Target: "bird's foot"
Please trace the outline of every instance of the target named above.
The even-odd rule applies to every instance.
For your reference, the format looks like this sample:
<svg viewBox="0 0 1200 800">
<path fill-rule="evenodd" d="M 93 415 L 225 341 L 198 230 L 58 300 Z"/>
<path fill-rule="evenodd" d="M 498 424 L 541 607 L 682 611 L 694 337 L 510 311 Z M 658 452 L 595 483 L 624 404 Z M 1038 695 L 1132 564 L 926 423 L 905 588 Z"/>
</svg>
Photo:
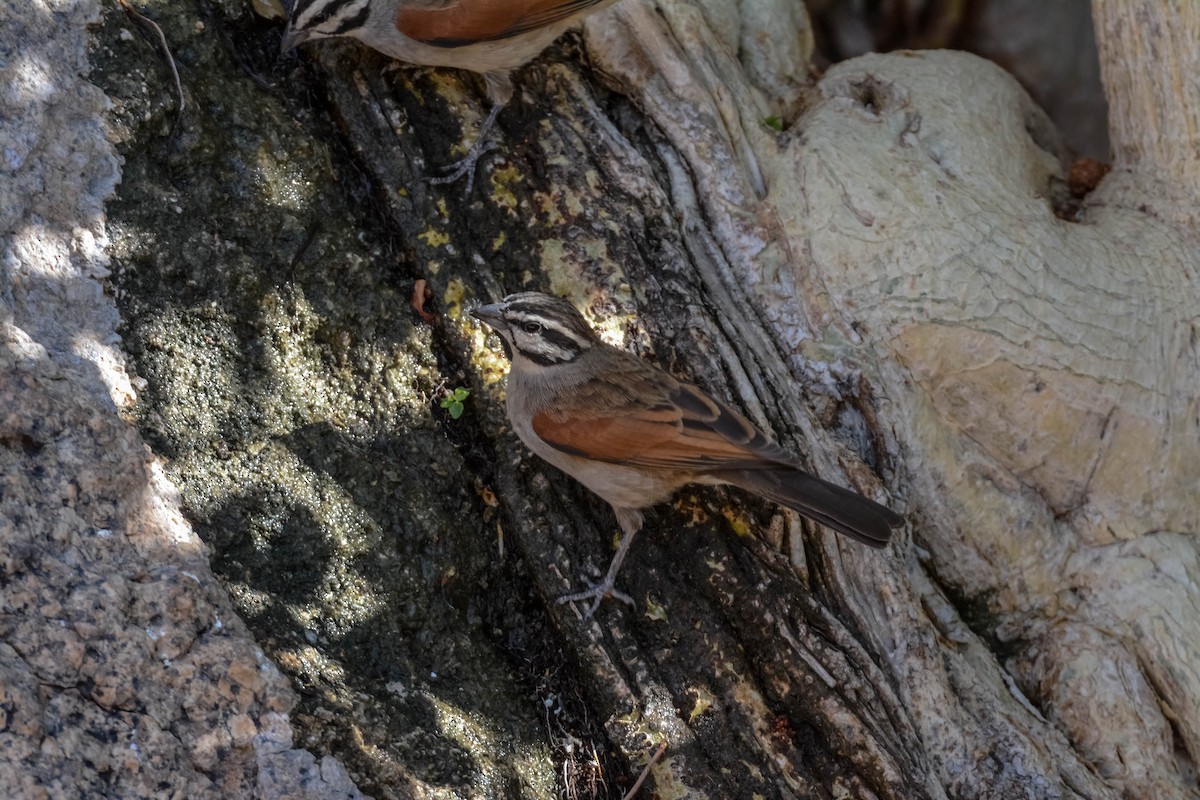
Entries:
<svg viewBox="0 0 1200 800">
<path fill-rule="evenodd" d="M 479 138 L 472 146 L 465 157 L 453 163 L 437 168 L 443 174 L 436 177 L 425 177 L 426 182 L 433 184 L 446 184 L 453 183 L 466 176 L 465 194 L 469 196 L 473 188 L 475 168 L 480 158 L 488 152 L 497 149 L 498 145 L 495 141 Z"/>
<path fill-rule="evenodd" d="M 630 596 L 616 589 L 610 576 L 606 576 L 606 578 L 598 583 L 587 581 L 589 586 L 587 590 L 558 597 L 556 603 L 563 604 L 584 601 L 589 601 L 583 617 L 590 620 L 602 601 L 609 596 L 635 608 L 635 602 Z"/>
<path fill-rule="evenodd" d="M 443 176 L 426 178 L 427 183 L 442 184 L 453 183 L 465 175 L 467 179 L 465 194 L 469 196 L 473 187 L 475 167 L 481 157 L 498 146 L 490 137 L 490 133 L 501 110 L 507 101 L 507 96 L 502 96 L 498 99 L 493 95 L 493 104 L 483 124 L 479 127 L 477 138 L 464 158 L 442 168 Z"/>
</svg>

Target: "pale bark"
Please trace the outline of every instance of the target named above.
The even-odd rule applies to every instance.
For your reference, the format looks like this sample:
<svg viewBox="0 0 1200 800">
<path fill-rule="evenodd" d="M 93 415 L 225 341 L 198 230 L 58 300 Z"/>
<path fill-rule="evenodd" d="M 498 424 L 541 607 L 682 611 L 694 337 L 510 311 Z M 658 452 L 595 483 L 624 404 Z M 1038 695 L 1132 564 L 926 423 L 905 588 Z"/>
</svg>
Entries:
<svg viewBox="0 0 1200 800">
<path fill-rule="evenodd" d="M 1133 186 L 1144 186 L 1143 192 L 1158 212 L 1194 230 L 1200 191 L 1200 106 L 1200 6 L 1184 0 L 1092 0 L 1103 77 L 1109 108 L 1109 124 L 1115 169 L 1136 174 Z"/>
<path fill-rule="evenodd" d="M 1047 793 L 1076 791 L 1088 796 L 1183 797 L 1196 789 L 1190 766 L 1197 755 L 1200 625 L 1194 533 L 1200 521 L 1199 373 L 1196 350 L 1198 241 L 1195 229 L 1198 11 L 1187 5 L 1097 3 L 1121 192 L 1104 185 L 1076 224 L 1057 219 L 1052 205 L 1062 174 L 1051 129 L 1015 83 L 994 66 L 954 53 L 862 57 L 835 67 L 818 83 L 818 98 L 783 138 L 756 124 L 765 109 L 735 64 L 723 58 L 696 9 L 663 1 L 655 12 L 628 4 L 589 24 L 593 55 L 659 124 L 686 162 L 702 210 L 734 280 L 769 321 L 775 339 L 816 364 L 849 360 L 860 366 L 877 393 L 878 424 L 900 453 L 899 479 L 925 560 L 889 562 L 897 585 L 870 578 L 892 605 L 885 614 L 864 583 L 857 613 L 888 647 L 892 672 L 942 787 L 956 787 L 956 752 L 984 753 L 990 740 L 1013 743 L 1027 769 L 1046 770 Z M 959 616 L 960 639 L 927 646 L 934 627 Z M 999 791 L 1003 776 L 975 764 L 977 791 Z M 1066 777 L 1068 765 L 1104 776 L 1112 790 Z M 847 554 L 849 582 L 861 577 L 861 554 Z M 970 656 L 975 647 L 1005 653 L 1000 663 Z M 1129 193 L 1153 198 L 1151 209 L 1129 203 Z M 957 614 L 932 597 L 952 596 Z M 1011 687 L 987 697 L 987 685 Z"/>
</svg>

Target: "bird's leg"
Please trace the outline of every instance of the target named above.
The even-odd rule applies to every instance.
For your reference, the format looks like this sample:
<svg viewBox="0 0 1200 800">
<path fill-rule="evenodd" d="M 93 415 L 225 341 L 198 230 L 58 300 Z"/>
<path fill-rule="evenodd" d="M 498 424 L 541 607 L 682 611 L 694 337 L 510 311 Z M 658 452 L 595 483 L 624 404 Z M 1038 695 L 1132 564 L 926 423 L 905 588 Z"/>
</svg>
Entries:
<svg viewBox="0 0 1200 800">
<path fill-rule="evenodd" d="M 514 91 L 510 76 L 506 73 L 489 72 L 483 75 L 491 107 L 487 117 L 480 127 L 475 140 L 465 157 L 440 169 L 446 174 L 439 177 L 427 178 L 428 182 L 435 184 L 443 184 L 455 182 L 466 174 L 467 177 L 466 194 L 470 194 L 473 187 L 475 166 L 480 158 L 486 153 L 497 147 L 497 143 L 488 138 L 499 114 L 511 99 Z"/>
<path fill-rule="evenodd" d="M 630 596 L 615 589 L 615 579 L 623 562 L 642 523 L 642 516 L 639 511 L 628 509 L 614 509 L 624 533 L 620 544 L 603 579 L 598 583 L 588 582 L 590 588 L 581 592 L 565 595 L 556 599 L 559 604 L 580 601 L 591 601 L 585 613 L 585 618 L 591 618 L 605 597 L 611 597 L 634 607 L 635 603 Z"/>
<path fill-rule="evenodd" d="M 467 182 L 465 192 L 469 195 L 473 187 L 475 167 L 480 157 L 497 147 L 497 143 L 487 138 L 490 130 L 494 126 L 495 121 L 503 106 L 494 104 L 484 122 L 480 127 L 477 137 L 465 157 L 457 161 L 439 168 L 447 174 L 437 177 L 426 178 L 428 182 L 434 184 L 443 184 L 452 183 L 467 175 Z"/>
<path fill-rule="evenodd" d="M 634 533 L 625 533 L 618 549 L 612 560 L 605 576 L 599 583 L 588 582 L 589 586 L 587 590 L 558 597 L 556 601 L 560 604 L 587 600 L 591 602 L 585 613 L 585 618 L 590 618 L 595 612 L 605 597 L 612 597 L 631 606 L 635 605 L 633 599 L 628 595 L 615 589 L 615 578 L 624 559 L 629 550 L 634 538 Z"/>
</svg>

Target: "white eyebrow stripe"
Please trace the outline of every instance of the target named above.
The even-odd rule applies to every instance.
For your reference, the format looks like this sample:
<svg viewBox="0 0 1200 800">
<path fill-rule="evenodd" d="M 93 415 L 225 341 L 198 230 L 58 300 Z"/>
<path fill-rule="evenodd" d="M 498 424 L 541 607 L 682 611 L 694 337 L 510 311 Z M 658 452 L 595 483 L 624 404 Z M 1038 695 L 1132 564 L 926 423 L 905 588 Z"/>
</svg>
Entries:
<svg viewBox="0 0 1200 800">
<path fill-rule="evenodd" d="M 588 349 L 592 343 L 591 337 L 578 331 L 577 326 L 566 324 L 560 318 L 549 316 L 536 311 L 529 311 L 518 309 L 510 309 L 508 315 L 511 321 L 519 324 L 526 321 L 535 321 L 541 324 L 544 330 L 543 337 L 548 333 L 553 333 L 574 343 L 578 349 Z M 568 319 L 568 323 L 573 321 Z"/>
</svg>

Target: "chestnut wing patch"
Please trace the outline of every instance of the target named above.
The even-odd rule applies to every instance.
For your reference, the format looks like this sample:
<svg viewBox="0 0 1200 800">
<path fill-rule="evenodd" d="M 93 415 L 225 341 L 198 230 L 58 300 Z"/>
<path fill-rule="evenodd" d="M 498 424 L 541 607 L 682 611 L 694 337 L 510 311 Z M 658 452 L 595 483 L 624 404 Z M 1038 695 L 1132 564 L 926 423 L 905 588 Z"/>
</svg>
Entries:
<svg viewBox="0 0 1200 800">
<path fill-rule="evenodd" d="M 610 462 L 650 468 L 670 468 L 696 472 L 773 467 L 792 462 L 787 453 L 769 441 L 736 411 L 706 396 L 694 386 L 680 384 L 671 391 L 668 401 L 653 406 L 595 411 L 566 412 L 552 409 L 535 415 L 531 424 L 538 436 L 555 448 L 574 455 Z"/>
<path fill-rule="evenodd" d="M 599 3 L 604 0 L 459 0 L 434 8 L 403 7 L 397 12 L 396 27 L 401 33 L 413 40 L 436 47 L 459 47 L 476 43 L 506 39 L 558 22 Z"/>
</svg>

